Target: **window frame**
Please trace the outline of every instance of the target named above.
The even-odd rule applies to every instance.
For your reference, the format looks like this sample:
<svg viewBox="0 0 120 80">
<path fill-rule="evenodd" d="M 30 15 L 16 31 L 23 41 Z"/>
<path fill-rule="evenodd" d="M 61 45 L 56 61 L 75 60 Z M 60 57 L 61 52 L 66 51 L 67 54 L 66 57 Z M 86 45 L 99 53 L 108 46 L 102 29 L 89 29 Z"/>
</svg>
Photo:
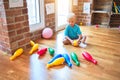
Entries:
<svg viewBox="0 0 120 80">
<path fill-rule="evenodd" d="M 30 32 L 35 32 L 36 30 L 40 30 L 44 28 L 45 26 L 45 14 L 44 10 L 45 12 L 44 5 L 44 0 L 39 0 L 39 4 L 40 10 L 39 9 L 40 13 L 39 11 L 40 19 L 40 23 L 32 24 L 31 26 L 29 23 Z M 29 16 L 29 15 L 28 14 L 28 16 Z"/>
</svg>

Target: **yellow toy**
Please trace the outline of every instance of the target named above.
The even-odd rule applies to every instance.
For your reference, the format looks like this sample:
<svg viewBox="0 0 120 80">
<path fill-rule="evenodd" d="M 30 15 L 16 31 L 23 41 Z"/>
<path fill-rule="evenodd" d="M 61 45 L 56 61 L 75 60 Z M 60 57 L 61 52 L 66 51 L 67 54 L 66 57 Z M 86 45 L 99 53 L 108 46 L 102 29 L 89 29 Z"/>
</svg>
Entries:
<svg viewBox="0 0 120 80">
<path fill-rule="evenodd" d="M 80 22 L 80 26 L 82 26 L 82 22 Z"/>
<path fill-rule="evenodd" d="M 35 44 L 31 39 L 30 44 L 32 46 L 36 45 Z"/>
<path fill-rule="evenodd" d="M 51 67 L 52 66 L 56 66 L 64 63 L 65 61 L 64 57 L 59 57 L 61 58 L 58 58 L 51 63 L 47 64 L 47 68 Z"/>
<path fill-rule="evenodd" d="M 17 50 L 16 50 L 14 54 L 10 57 L 10 60 L 14 60 L 15 58 L 19 56 L 23 53 L 23 49 L 21 48 Z"/>
<path fill-rule="evenodd" d="M 34 45 L 30 51 L 29 54 L 31 54 L 35 51 L 38 50 L 39 45 L 38 44 L 34 44 Z"/>
<path fill-rule="evenodd" d="M 76 40 L 74 40 L 72 45 L 76 47 L 79 46 L 78 41 Z"/>
</svg>

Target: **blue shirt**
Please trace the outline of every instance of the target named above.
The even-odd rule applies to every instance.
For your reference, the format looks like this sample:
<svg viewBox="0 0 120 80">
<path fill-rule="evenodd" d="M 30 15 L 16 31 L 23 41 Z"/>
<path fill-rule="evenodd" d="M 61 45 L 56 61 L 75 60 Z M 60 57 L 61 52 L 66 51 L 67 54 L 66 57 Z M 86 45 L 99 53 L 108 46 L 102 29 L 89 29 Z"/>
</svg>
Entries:
<svg viewBox="0 0 120 80">
<path fill-rule="evenodd" d="M 75 23 L 74 27 L 73 27 L 69 25 L 66 26 L 65 32 L 65 36 L 67 36 L 71 39 L 78 39 L 80 34 L 82 34 L 82 33 L 78 25 L 76 24 Z"/>
</svg>

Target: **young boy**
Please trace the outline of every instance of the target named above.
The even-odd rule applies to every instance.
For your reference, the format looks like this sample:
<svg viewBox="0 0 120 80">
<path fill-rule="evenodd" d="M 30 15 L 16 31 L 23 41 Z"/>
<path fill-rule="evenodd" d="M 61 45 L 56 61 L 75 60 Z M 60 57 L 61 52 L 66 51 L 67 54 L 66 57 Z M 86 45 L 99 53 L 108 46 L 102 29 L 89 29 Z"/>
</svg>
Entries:
<svg viewBox="0 0 120 80">
<path fill-rule="evenodd" d="M 68 44 L 73 44 L 73 41 L 76 40 L 77 40 L 77 42 L 78 44 L 83 43 L 81 44 L 85 43 L 86 37 L 87 36 L 82 36 L 82 33 L 78 25 L 74 23 L 76 23 L 76 17 L 74 13 L 70 13 L 68 16 L 68 20 L 67 20 L 69 24 L 66 26 L 65 33 L 65 37 L 63 41 L 63 44 L 67 45 Z"/>
</svg>

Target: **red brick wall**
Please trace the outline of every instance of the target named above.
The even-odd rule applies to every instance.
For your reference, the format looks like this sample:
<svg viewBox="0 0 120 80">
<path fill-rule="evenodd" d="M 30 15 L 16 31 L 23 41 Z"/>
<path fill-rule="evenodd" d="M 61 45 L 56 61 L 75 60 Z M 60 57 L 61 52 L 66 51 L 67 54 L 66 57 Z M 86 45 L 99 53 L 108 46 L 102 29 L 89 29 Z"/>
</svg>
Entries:
<svg viewBox="0 0 120 80">
<path fill-rule="evenodd" d="M 42 30 L 36 30 L 35 32 L 31 32 L 30 35 L 30 39 L 34 41 L 38 39 L 41 39 L 41 36 Z"/>
<path fill-rule="evenodd" d="M 1 50 L 2 50 L 8 53 L 11 53 L 17 49 L 21 47 L 25 49 L 26 49 L 29 44 L 30 38 L 28 19 L 27 9 L 26 0 L 24 0 L 24 5 L 23 7 L 13 8 L 9 8 L 9 0 L 4 0 L 4 2 L 2 2 L 3 0 L 0 1 L 1 2 L 3 3 L 1 4 L 3 8 L 2 9 L 4 10 L 0 11 L 1 15 L 2 13 L 1 17 L 2 21 L 1 24 L 2 26 L 0 28 L 1 28 L 0 30 L 2 30 L 2 34 L 1 32 L 0 35 L 1 35 L 3 39 L 0 39 L 0 46 L 2 46 Z"/>
<path fill-rule="evenodd" d="M 4 51 L 8 53 L 11 51 L 10 48 L 9 38 L 8 33 L 7 25 L 5 11 L 3 1 L 1 0 L 0 3 L 0 50 Z"/>
<path fill-rule="evenodd" d="M 92 0 L 78 0 L 78 6 L 71 6 L 73 7 L 72 10 L 76 15 L 77 17 L 77 24 L 80 24 L 81 21 L 83 24 L 84 25 L 89 25 L 91 21 L 90 22 L 91 15 L 89 14 L 84 14 L 83 12 L 83 8 L 84 2 L 90 2 Z"/>
</svg>

